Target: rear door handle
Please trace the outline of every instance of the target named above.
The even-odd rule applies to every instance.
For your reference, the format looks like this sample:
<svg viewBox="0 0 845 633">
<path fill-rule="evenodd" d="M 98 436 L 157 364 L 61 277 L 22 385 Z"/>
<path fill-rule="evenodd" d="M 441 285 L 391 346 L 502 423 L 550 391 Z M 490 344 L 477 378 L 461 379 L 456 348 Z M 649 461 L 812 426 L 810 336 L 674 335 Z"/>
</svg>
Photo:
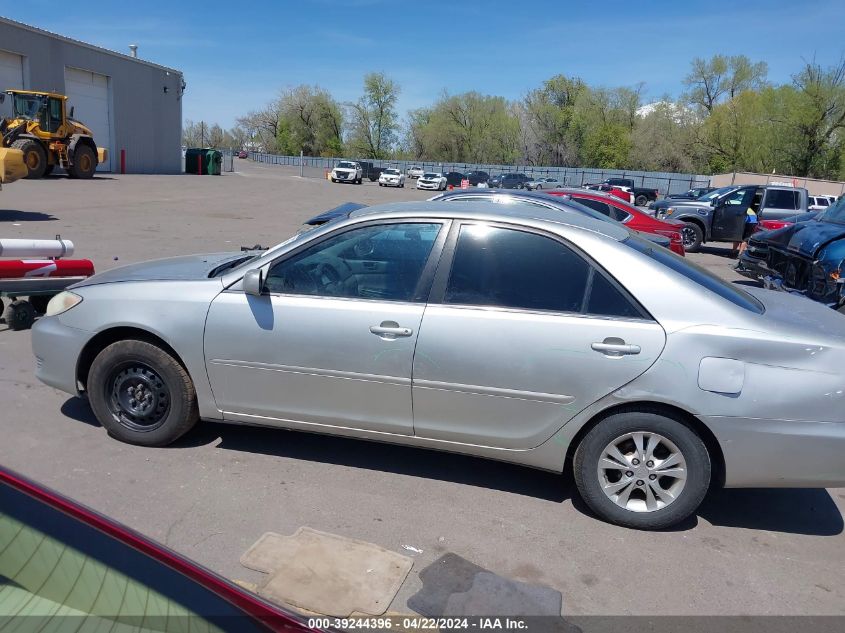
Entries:
<svg viewBox="0 0 845 633">
<path fill-rule="evenodd" d="M 591 344 L 591 349 L 611 356 L 634 355 L 641 353 L 641 347 L 637 345 L 618 343 L 595 342 Z"/>
<path fill-rule="evenodd" d="M 407 337 L 413 335 L 413 330 L 412 329 L 399 326 L 395 321 L 383 321 L 379 326 L 372 326 L 369 328 L 370 332 L 383 338 L 390 339 L 398 337 Z"/>
</svg>

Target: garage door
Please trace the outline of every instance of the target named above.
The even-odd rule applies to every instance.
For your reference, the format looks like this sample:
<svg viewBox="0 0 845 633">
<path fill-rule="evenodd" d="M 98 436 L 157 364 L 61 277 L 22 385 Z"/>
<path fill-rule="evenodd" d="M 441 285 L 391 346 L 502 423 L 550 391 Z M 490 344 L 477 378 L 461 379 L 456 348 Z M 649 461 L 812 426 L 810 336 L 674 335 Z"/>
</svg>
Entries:
<svg viewBox="0 0 845 633">
<path fill-rule="evenodd" d="M 107 160 L 98 166 L 98 171 L 111 171 L 112 150 L 110 134 L 111 126 L 111 120 L 109 104 L 109 80 L 107 76 L 80 69 L 66 67 L 65 72 L 65 91 L 68 98 L 67 104 L 68 110 L 74 107 L 74 118 L 91 129 L 97 146 L 108 149 Z"/>
<path fill-rule="evenodd" d="M 23 58 L 19 55 L 0 50 L 0 91 L 4 91 L 8 89 L 24 89 L 23 74 Z M 7 99 L 4 104 L 0 104 L 0 118 L 11 116 L 12 110 L 11 100 Z"/>
</svg>

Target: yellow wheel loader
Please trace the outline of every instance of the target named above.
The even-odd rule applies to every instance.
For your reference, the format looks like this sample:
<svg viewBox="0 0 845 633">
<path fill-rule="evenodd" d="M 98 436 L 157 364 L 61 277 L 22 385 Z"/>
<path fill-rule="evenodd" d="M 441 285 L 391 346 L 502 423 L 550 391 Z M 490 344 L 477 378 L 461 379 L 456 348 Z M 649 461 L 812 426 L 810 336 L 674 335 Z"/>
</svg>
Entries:
<svg viewBox="0 0 845 633">
<path fill-rule="evenodd" d="M 66 115 L 66 96 L 57 93 L 16 90 L 8 90 L 0 95 L 0 104 L 8 97 L 12 100 L 13 118 L 0 120 L 1 147 L 18 149 L 22 152 L 27 170 L 26 178 L 37 179 L 49 174 L 55 166 L 63 167 L 71 178 L 92 178 L 98 164 L 106 160 L 106 149 L 97 147 L 90 129 L 73 118 L 73 109 Z"/>
</svg>

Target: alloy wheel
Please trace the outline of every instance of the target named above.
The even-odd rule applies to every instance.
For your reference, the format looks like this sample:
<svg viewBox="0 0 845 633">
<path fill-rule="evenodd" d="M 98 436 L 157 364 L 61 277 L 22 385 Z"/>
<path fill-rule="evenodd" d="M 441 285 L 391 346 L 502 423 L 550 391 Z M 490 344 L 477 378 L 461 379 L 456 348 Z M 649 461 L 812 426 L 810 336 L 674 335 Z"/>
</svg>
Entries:
<svg viewBox="0 0 845 633">
<path fill-rule="evenodd" d="M 678 447 L 666 437 L 657 433 L 643 431 L 627 433 L 611 441 L 603 450 L 597 466 L 597 474 L 601 488 L 605 495 L 618 506 L 631 512 L 653 512 L 669 506 L 683 493 L 688 473 L 686 459 Z"/>
</svg>

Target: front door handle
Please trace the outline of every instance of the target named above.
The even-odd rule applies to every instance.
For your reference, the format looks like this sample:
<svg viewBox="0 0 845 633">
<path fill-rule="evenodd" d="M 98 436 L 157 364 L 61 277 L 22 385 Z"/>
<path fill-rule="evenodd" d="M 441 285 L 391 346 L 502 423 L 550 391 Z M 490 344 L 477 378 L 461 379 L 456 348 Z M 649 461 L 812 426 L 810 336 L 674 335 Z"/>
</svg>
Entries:
<svg viewBox="0 0 845 633">
<path fill-rule="evenodd" d="M 369 328 L 370 332 L 383 338 L 388 339 L 392 339 L 398 337 L 407 337 L 413 335 L 413 330 L 409 328 L 399 326 L 395 321 L 383 321 L 379 326 L 372 326 Z"/>
<path fill-rule="evenodd" d="M 635 355 L 641 353 L 641 347 L 637 345 L 627 344 L 622 339 L 606 339 L 602 342 L 595 342 L 591 344 L 591 349 L 610 356 Z"/>
</svg>

